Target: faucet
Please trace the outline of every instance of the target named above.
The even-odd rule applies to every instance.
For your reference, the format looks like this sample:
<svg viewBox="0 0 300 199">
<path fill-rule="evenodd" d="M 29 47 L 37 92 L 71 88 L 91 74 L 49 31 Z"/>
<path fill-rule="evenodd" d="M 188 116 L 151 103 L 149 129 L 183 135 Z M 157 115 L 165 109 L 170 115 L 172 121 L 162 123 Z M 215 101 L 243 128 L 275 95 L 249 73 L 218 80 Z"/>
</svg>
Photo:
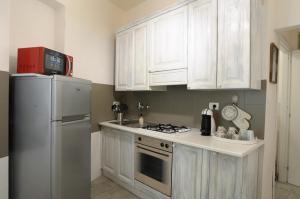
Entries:
<svg viewBox="0 0 300 199">
<path fill-rule="evenodd" d="M 148 105 L 144 106 L 142 102 L 138 101 L 138 103 L 137 108 L 139 112 L 141 112 L 146 109 L 146 110 L 150 109 L 150 106 Z"/>
</svg>

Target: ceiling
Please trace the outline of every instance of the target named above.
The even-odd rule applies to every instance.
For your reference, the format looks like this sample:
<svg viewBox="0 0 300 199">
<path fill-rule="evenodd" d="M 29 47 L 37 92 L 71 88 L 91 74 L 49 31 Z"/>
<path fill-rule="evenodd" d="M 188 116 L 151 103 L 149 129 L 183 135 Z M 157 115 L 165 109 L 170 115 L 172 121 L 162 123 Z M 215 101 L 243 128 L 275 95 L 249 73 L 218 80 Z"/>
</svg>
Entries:
<svg viewBox="0 0 300 199">
<path fill-rule="evenodd" d="M 128 10 L 132 8 L 145 1 L 147 0 L 109 0 L 113 3 L 119 7 L 124 10 Z"/>
</svg>

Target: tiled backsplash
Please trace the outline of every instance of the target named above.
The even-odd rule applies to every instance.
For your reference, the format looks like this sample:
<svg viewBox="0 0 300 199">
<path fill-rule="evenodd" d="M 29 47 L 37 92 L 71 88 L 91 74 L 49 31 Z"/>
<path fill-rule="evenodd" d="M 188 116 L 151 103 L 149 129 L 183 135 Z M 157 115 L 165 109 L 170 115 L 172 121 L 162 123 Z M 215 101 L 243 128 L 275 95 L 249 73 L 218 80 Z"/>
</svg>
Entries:
<svg viewBox="0 0 300 199">
<path fill-rule="evenodd" d="M 145 120 L 155 122 L 172 123 L 180 125 L 186 125 L 191 127 L 200 128 L 201 120 L 201 111 L 208 106 L 208 102 L 219 102 L 221 110 L 226 105 L 232 103 L 232 96 L 237 95 L 239 98 L 238 105 L 252 115 L 251 123 L 251 127 L 259 138 L 264 138 L 264 133 L 266 93 L 266 82 L 262 81 L 262 90 L 232 90 L 198 91 L 191 91 L 186 89 L 186 86 L 174 86 L 168 87 L 168 91 L 146 92 L 115 92 L 118 94 L 121 101 L 127 103 L 129 107 L 127 117 L 138 117 L 138 115 L 136 107 L 139 100 L 146 104 L 150 105 L 150 110 L 144 114 Z M 226 127 L 235 126 L 230 122 L 224 121 L 221 117 L 220 110 L 217 114 L 217 125 L 221 125 Z"/>
</svg>

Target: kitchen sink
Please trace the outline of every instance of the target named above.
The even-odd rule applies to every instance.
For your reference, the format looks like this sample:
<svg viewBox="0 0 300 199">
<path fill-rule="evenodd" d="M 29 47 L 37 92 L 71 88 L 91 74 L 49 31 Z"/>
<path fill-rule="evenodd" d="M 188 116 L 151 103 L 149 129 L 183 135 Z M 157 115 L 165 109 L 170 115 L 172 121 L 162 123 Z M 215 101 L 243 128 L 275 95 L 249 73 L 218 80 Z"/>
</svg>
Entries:
<svg viewBox="0 0 300 199">
<path fill-rule="evenodd" d="M 121 122 L 117 121 L 111 121 L 110 123 L 119 125 L 133 128 L 142 128 L 148 125 L 153 125 L 153 123 L 144 122 L 144 125 L 142 126 L 140 125 L 138 120 L 125 120 Z"/>
</svg>

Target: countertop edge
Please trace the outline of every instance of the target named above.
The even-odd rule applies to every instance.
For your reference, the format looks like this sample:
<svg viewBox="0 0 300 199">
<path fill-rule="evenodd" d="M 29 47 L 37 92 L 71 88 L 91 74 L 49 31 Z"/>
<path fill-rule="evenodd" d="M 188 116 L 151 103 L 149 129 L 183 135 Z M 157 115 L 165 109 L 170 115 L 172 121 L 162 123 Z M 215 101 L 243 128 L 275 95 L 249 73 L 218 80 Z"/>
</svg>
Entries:
<svg viewBox="0 0 300 199">
<path fill-rule="evenodd" d="M 249 145 L 244 145 L 238 144 L 241 146 L 246 146 L 250 147 L 244 152 L 237 152 L 222 150 L 215 147 L 211 147 L 206 145 L 200 144 L 190 143 L 192 142 L 182 140 L 178 140 L 169 136 L 162 136 L 166 134 L 163 134 L 159 135 L 158 133 L 148 134 L 137 131 L 142 129 L 128 127 L 115 124 L 109 123 L 111 121 L 108 121 L 104 122 L 99 122 L 98 125 L 119 130 L 125 131 L 131 133 L 147 136 L 159 139 L 162 139 L 176 143 L 196 148 L 198 148 L 228 155 L 237 157 L 242 158 L 248 155 L 254 151 L 258 149 L 264 145 L 264 141 L 260 140 L 257 144 Z M 222 141 L 221 141 L 217 141 L 215 142 L 222 143 Z M 229 143 L 224 143 L 224 145 Z M 147 131 L 146 129 L 145 132 Z"/>
</svg>

